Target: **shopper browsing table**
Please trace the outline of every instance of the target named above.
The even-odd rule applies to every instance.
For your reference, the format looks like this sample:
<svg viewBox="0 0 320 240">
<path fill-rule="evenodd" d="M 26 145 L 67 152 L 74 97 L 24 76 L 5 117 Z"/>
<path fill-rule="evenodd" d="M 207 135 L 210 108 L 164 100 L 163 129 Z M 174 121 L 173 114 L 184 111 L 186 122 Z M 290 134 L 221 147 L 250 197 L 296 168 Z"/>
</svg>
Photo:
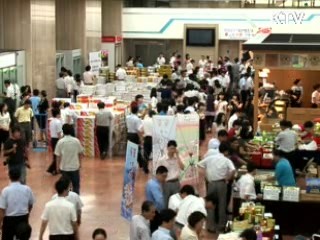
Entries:
<svg viewBox="0 0 320 240">
<path fill-rule="evenodd" d="M 17 236 L 17 229 L 20 224 L 28 223 L 29 215 L 32 209 L 34 202 L 34 196 L 31 189 L 27 186 L 20 183 L 19 180 L 21 176 L 21 172 L 17 168 L 9 169 L 9 176 L 11 184 L 3 189 L 1 193 L 0 202 L 0 227 L 2 224 L 2 240 L 10 240 L 14 239 L 14 236 Z"/>
<path fill-rule="evenodd" d="M 296 168 L 295 165 L 295 151 L 297 147 L 297 142 L 298 138 L 297 133 L 293 130 L 291 129 L 292 125 L 291 121 L 283 120 L 281 121 L 280 122 L 280 127 L 282 131 L 279 133 L 275 139 L 276 144 L 278 147 L 277 149 L 282 151 L 285 155 L 286 159 L 290 162 L 293 169 L 294 172 Z"/>
<path fill-rule="evenodd" d="M 163 187 L 165 205 L 167 208 L 169 200 L 170 196 L 171 196 L 179 192 L 180 188 L 180 183 L 179 179 L 181 172 L 184 168 L 184 165 L 179 155 L 178 149 L 177 148 L 177 144 L 175 140 L 170 140 L 167 145 L 167 156 L 166 156 L 158 161 L 158 166 L 165 166 L 168 170 L 168 175 L 165 183 Z"/>
<path fill-rule="evenodd" d="M 96 115 L 96 131 L 99 148 L 100 153 L 100 157 L 102 160 L 106 158 L 109 146 L 109 138 L 110 128 L 112 123 L 113 117 L 113 115 L 110 110 L 105 109 L 105 104 L 102 102 L 98 102 L 97 106 L 99 110 L 97 114 Z"/>
<path fill-rule="evenodd" d="M 256 193 L 255 188 L 254 176 L 256 175 L 256 168 L 254 164 L 250 163 L 248 163 L 247 166 L 247 173 L 241 177 L 237 183 L 239 189 L 240 197 L 241 199 L 249 201 L 250 200 L 255 200 L 257 197 Z"/>
<path fill-rule="evenodd" d="M 208 194 L 212 194 L 217 201 L 217 208 L 213 211 L 208 209 L 208 216 L 207 229 L 210 231 L 215 232 L 216 230 L 221 231 L 224 227 L 226 223 L 227 219 L 226 213 L 227 203 L 227 185 L 229 181 L 233 179 L 235 172 L 235 168 L 231 160 L 226 157 L 229 153 L 229 147 L 228 143 L 222 142 L 219 147 L 219 154 L 211 155 L 206 158 L 198 163 L 198 166 L 205 169 L 205 173 L 208 184 Z"/>
<path fill-rule="evenodd" d="M 267 179 L 272 181 L 276 180 L 279 186 L 296 186 L 296 184 L 293 171 L 288 160 L 285 158 L 285 154 L 280 150 L 274 150 L 273 155 L 273 159 L 276 164 L 275 171 L 275 177 L 270 177 Z"/>
<path fill-rule="evenodd" d="M 40 232 L 39 240 L 43 240 L 43 236 L 46 229 L 47 225 L 49 225 L 49 240 L 78 240 L 77 214 L 73 204 L 66 199 L 66 196 L 68 196 L 69 190 L 69 183 L 63 177 L 56 182 L 55 187 L 58 197 L 48 202 L 46 205 L 41 218 L 42 220 Z"/>
<path fill-rule="evenodd" d="M 61 171 L 63 175 L 69 177 L 71 180 L 74 192 L 78 194 L 80 193 L 80 179 L 81 157 L 83 152 L 83 148 L 80 142 L 77 138 L 71 136 L 73 130 L 72 126 L 68 124 L 64 124 L 62 129 L 63 131 L 64 137 L 58 141 L 55 151 L 55 155 L 57 156 L 57 170 L 58 174 Z"/>
<path fill-rule="evenodd" d="M 142 214 L 133 216 L 130 226 L 130 240 L 151 240 L 150 224 L 150 220 L 154 220 L 152 219 L 154 218 L 156 213 L 156 209 L 153 203 L 149 201 L 144 201 L 141 208 L 141 213 Z"/>
<path fill-rule="evenodd" d="M 214 201 L 208 197 L 204 198 L 199 197 L 195 195 L 195 192 L 192 186 L 185 185 L 184 187 L 188 187 L 188 192 L 183 199 L 180 204 L 178 208 L 178 211 L 176 219 L 176 223 L 179 228 L 181 228 L 188 224 L 188 217 L 194 212 L 198 211 L 202 213 L 206 216 L 207 216 L 207 212 L 206 207 L 212 209 L 216 202 L 212 202 Z"/>
<path fill-rule="evenodd" d="M 93 72 L 91 70 L 91 66 L 89 65 L 85 67 L 85 72 L 83 74 L 84 84 L 87 85 L 92 85 L 94 84 L 95 76 Z"/>
</svg>

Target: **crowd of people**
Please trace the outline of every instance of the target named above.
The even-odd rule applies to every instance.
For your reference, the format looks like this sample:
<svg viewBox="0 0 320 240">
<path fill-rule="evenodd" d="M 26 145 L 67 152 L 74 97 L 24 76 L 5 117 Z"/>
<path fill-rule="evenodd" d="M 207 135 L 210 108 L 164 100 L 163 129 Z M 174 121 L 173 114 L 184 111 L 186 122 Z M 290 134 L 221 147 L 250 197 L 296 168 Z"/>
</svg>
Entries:
<svg viewBox="0 0 320 240">
<path fill-rule="evenodd" d="M 200 239 L 200 233 L 206 220 L 205 228 L 210 232 L 223 232 L 231 210 L 231 199 L 233 186 L 238 189 L 240 198 L 244 200 L 256 201 L 261 198 L 260 194 L 256 193 L 254 179 L 257 172 L 257 166 L 252 162 L 251 153 L 258 150 L 258 146 L 250 143 L 254 136 L 253 125 L 253 81 L 255 72 L 251 65 L 251 61 L 244 60 L 231 62 L 228 57 L 221 58 L 216 66 L 208 58 L 202 57 L 196 67 L 194 61 L 188 54 L 183 62 L 180 55 L 173 54 L 170 63 L 172 67 L 172 73 L 171 78 L 165 74 L 157 87 L 151 90 L 150 101 L 147 105 L 142 95 L 137 95 L 131 105 L 131 113 L 127 118 L 128 140 L 139 145 L 138 163 L 145 173 L 149 174 L 148 161 L 152 159 L 151 155 L 152 143 L 152 117 L 157 114 L 162 116 L 184 114 L 199 114 L 199 141 L 201 145 L 209 138 L 206 154 L 202 156 L 198 164 L 199 174 L 205 177 L 205 183 L 208 195 L 203 199 L 196 194 L 196 189 L 189 185 L 182 186 L 180 176 L 187 163 L 180 157 L 177 144 L 173 139 L 167 143 L 167 153 L 165 157 L 157 162 L 156 175 L 145 185 L 146 201 L 142 206 L 142 214 L 134 217 L 140 219 L 139 224 L 132 223 L 131 229 L 132 239 L 160 239 L 159 235 L 165 239 Z M 296 131 L 290 121 L 282 120 L 280 123 L 281 131 L 275 139 L 275 148 L 273 152 L 273 160 L 275 167 L 275 175 L 268 177 L 267 181 L 276 181 L 281 186 L 296 186 L 295 169 L 301 167 L 294 155 L 300 140 L 300 147 L 314 145 L 313 136 L 314 124 L 308 121 Z M 235 178 L 237 170 L 245 165 L 248 172 L 239 179 Z M 292 89 L 297 95 L 299 82 L 296 80 L 296 89 Z M 151 232 L 146 226 L 146 220 L 150 225 Z M 149 237 L 141 238 L 139 233 Z M 142 224 L 147 231 L 141 230 Z M 301 100 L 298 95 L 297 104 Z"/>
<path fill-rule="evenodd" d="M 130 226 L 130 240 L 158 240 L 167 239 L 196 240 L 201 238 L 203 228 L 214 233 L 223 233 L 231 211 L 230 206 L 233 186 L 238 189 L 240 197 L 244 200 L 257 200 L 260 196 L 255 192 L 254 181 L 257 167 L 251 162 L 251 152 L 257 149 L 250 141 L 254 136 L 253 125 L 253 81 L 255 72 L 250 59 L 236 59 L 232 62 L 228 57 L 220 58 L 216 65 L 209 57 L 202 56 L 197 65 L 188 53 L 183 61 L 179 54 L 174 53 L 169 62 L 172 67 L 172 76 L 164 75 L 157 87 L 151 90 L 149 104 L 145 103 L 143 95 L 137 95 L 130 106 L 130 113 L 126 117 L 127 139 L 139 146 L 138 163 L 146 174 L 150 173 L 149 163 L 152 158 L 152 148 L 153 116 L 157 114 L 162 116 L 184 114 L 197 114 L 199 118 L 199 143 L 204 144 L 209 137 L 207 150 L 197 164 L 200 175 L 204 177 L 207 193 L 205 197 L 201 197 L 194 186 L 182 184 L 180 177 L 187 163 L 180 156 L 177 142 L 173 139 L 168 142 L 165 156 L 159 160 L 152 177 L 145 185 L 145 199 L 141 207 L 141 214 L 133 216 Z M 30 187 L 26 186 L 26 168 L 31 168 L 28 156 L 30 142 L 34 139 L 33 132 L 35 118 L 40 130 L 39 140 L 48 141 L 47 128 L 50 127 L 52 155 L 52 162 L 47 171 L 51 175 L 62 174 L 55 186 L 56 194 L 46 205 L 43 212 L 39 239 L 43 239 L 44 233 L 48 225 L 50 240 L 78 239 L 78 227 L 81 223 L 81 211 L 83 204 L 80 198 L 80 172 L 83 150 L 80 142 L 75 136 L 75 122 L 77 117 L 70 107 L 70 103 L 53 102 L 49 107 L 46 91 L 33 90 L 28 86 L 20 89 L 9 81 L 4 81 L 7 89 L 5 103 L 0 106 L 0 143 L 4 145 L 3 150 L 11 184 L 2 190 L 0 201 L 0 224 L 2 224 L 2 240 L 12 240 L 14 236 L 18 239 L 30 239 L 31 229 L 27 220 L 34 204 L 34 196 Z M 307 122 L 300 129 L 298 134 L 293 128 L 291 122 L 284 120 L 280 122 L 281 131 L 275 140 L 277 147 L 273 153 L 275 165 L 275 176 L 270 176 L 269 181 L 276 180 L 280 186 L 295 186 L 295 169 L 300 167 L 293 156 L 297 147 L 298 135 L 304 138 L 308 144 L 312 141 L 313 123 Z M 96 79 L 89 66 L 83 75 L 84 84 L 80 75 L 73 76 L 71 71 L 63 68 L 56 82 L 57 98 L 76 98 L 83 84 L 92 85 Z M 96 132 L 101 158 L 105 160 L 109 147 L 109 132 L 113 115 L 102 102 L 97 104 L 99 110 L 96 116 Z M 107 234 L 102 228 L 93 232 L 93 239 L 98 240 L 107 239 Z M 253 229 L 244 231 L 241 235 L 243 240 L 257 239 Z M 236 181 L 236 171 L 245 164 L 248 172 Z M 161 53 L 157 59 L 158 65 L 163 65 L 167 62 Z M 118 67 L 117 80 L 124 80 L 124 75 Z M 47 127 L 48 112 L 50 107 L 51 122 Z M 130 58 L 127 63 L 128 67 L 132 66 L 134 60 Z"/>
</svg>

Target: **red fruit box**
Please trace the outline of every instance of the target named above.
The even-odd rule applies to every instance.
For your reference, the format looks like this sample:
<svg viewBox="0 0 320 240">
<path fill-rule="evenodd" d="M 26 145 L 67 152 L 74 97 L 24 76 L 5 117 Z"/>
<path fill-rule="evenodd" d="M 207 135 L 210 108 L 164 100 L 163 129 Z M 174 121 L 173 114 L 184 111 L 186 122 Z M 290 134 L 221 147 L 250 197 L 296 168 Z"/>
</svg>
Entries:
<svg viewBox="0 0 320 240">
<path fill-rule="evenodd" d="M 255 167 L 260 167 L 261 165 L 262 157 L 262 153 L 258 151 L 257 152 L 253 152 L 251 155 L 251 158 L 252 162 L 257 166 Z"/>
<path fill-rule="evenodd" d="M 268 152 L 269 153 L 264 153 L 262 157 L 261 163 L 261 167 L 264 168 L 272 168 L 274 167 L 273 160 L 272 162 L 273 157 L 272 153 Z"/>
</svg>

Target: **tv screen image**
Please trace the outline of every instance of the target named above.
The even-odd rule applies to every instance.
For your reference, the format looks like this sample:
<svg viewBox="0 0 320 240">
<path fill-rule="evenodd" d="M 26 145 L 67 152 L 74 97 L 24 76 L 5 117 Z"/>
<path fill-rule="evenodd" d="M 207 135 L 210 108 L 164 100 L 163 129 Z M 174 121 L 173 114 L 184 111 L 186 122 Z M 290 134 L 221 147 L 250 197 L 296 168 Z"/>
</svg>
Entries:
<svg viewBox="0 0 320 240">
<path fill-rule="evenodd" d="M 187 39 L 187 46 L 195 46 L 214 47 L 215 45 L 215 29 L 187 29 L 186 37 Z"/>
</svg>

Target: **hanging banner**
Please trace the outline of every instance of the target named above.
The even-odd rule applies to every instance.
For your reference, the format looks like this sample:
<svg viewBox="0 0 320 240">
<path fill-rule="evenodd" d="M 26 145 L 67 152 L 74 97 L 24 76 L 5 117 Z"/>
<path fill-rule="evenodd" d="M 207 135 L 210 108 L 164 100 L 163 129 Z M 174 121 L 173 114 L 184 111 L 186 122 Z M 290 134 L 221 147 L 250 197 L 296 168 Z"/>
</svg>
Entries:
<svg viewBox="0 0 320 240">
<path fill-rule="evenodd" d="M 91 70 L 97 77 L 99 74 L 99 69 L 100 69 L 102 65 L 101 52 L 99 51 L 97 52 L 90 52 L 89 55 L 89 65 L 91 66 Z"/>
<path fill-rule="evenodd" d="M 126 157 L 126 161 L 124 173 L 124 179 L 122 196 L 121 205 L 121 216 L 127 220 L 131 221 L 133 214 L 133 201 L 134 195 L 135 179 L 137 167 L 138 145 L 129 141 L 127 142 Z"/>
<path fill-rule="evenodd" d="M 159 160 L 164 158 L 167 152 L 167 144 L 169 140 L 176 140 L 178 145 L 179 154 L 182 160 L 185 164 L 185 168 L 180 177 L 180 181 L 182 185 L 189 184 L 193 186 L 197 189 L 198 193 L 202 195 L 205 194 L 205 187 L 198 178 L 197 164 L 199 157 L 199 118 L 198 114 L 191 114 L 183 115 L 179 114 L 176 116 L 153 116 L 153 172 L 155 173 Z"/>
<path fill-rule="evenodd" d="M 164 157 L 167 153 L 167 145 L 168 141 L 177 139 L 176 138 L 176 117 L 174 116 L 153 116 L 153 145 L 152 149 L 153 155 L 153 172 L 155 173 L 156 169 L 158 165 L 158 161 Z"/>
<path fill-rule="evenodd" d="M 181 158 L 185 164 L 185 169 L 181 175 L 181 181 L 182 185 L 187 184 L 193 185 L 193 186 L 198 188 L 198 176 L 197 165 L 199 157 L 199 118 L 198 114 L 185 114 L 187 115 L 177 114 L 177 137 L 176 139 L 178 146 L 179 153 Z"/>
</svg>

